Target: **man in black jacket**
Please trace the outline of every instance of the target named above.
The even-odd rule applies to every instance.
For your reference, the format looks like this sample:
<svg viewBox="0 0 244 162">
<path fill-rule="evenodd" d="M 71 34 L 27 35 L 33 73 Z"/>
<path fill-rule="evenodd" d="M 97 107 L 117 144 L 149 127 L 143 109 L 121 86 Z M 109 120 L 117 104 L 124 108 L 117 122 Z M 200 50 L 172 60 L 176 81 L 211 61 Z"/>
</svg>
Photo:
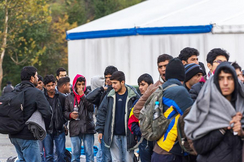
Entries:
<svg viewBox="0 0 244 162">
<path fill-rule="evenodd" d="M 25 101 L 23 110 L 25 115 L 26 122 L 37 109 L 41 114 L 44 120 L 46 128 L 46 130 L 49 126 L 52 112 L 49 104 L 42 92 L 36 88 L 34 87 L 36 86 L 38 81 L 37 70 L 35 67 L 29 66 L 27 66 L 22 69 L 21 74 L 21 83 L 16 86 L 16 89 L 22 90 L 26 90 L 25 95 Z M 11 142 L 15 147 L 16 151 L 18 155 L 18 160 L 21 161 L 25 161 L 34 162 L 41 161 L 40 151 L 38 141 L 33 135 L 30 130 L 29 130 L 27 125 L 23 128 L 23 130 L 16 134 L 10 134 L 9 137 Z"/>
<path fill-rule="evenodd" d="M 205 161 L 214 162 L 241 162 L 242 156 L 242 141 L 241 139 L 244 135 L 242 128 L 244 124 L 244 121 L 240 119 L 242 119 L 242 115 L 244 111 L 244 103 L 243 105 L 244 97 L 243 84 L 238 81 L 236 73 L 233 67 L 227 62 L 222 62 L 216 69 L 214 76 L 209 79 L 205 84 L 202 89 L 196 101 L 188 115 L 185 118 L 185 132 L 188 137 L 193 140 L 194 147 L 198 154 L 197 161 L 200 162 L 207 162 Z"/>
<path fill-rule="evenodd" d="M 112 89 L 112 84 L 110 80 L 111 77 L 114 72 L 118 71 L 119 70 L 115 67 L 113 66 L 110 66 L 106 67 L 106 68 L 104 72 L 105 82 L 105 86 L 103 87 L 96 88 L 96 89 L 89 93 L 86 97 L 88 101 L 94 104 L 98 107 L 99 107 L 103 99 L 113 88 Z"/>
<path fill-rule="evenodd" d="M 133 104 L 139 97 L 139 96 L 134 88 L 125 84 L 125 76 L 123 72 L 119 71 L 114 72 L 110 79 L 111 79 L 113 89 L 108 94 L 103 100 L 98 110 L 97 119 L 96 130 L 99 134 L 98 139 L 101 144 L 101 139 L 103 138 L 106 147 L 110 148 L 111 155 L 112 157 L 112 161 L 121 161 L 128 162 L 132 161 L 133 157 L 133 151 L 126 151 L 136 144 L 132 142 L 136 142 L 133 135 L 130 132 L 127 125 L 128 125 L 129 114 L 131 110 Z"/>
<path fill-rule="evenodd" d="M 185 65 L 185 75 L 186 77 L 184 81 L 184 85 L 188 92 L 189 92 L 189 91 L 193 85 L 199 82 L 203 75 L 203 71 L 200 65 L 193 63 Z"/>
<path fill-rule="evenodd" d="M 105 82 L 105 86 L 103 87 L 99 87 L 94 90 L 91 92 L 86 96 L 87 100 L 95 105 L 98 109 L 103 99 L 113 88 L 112 89 L 112 84 L 110 80 L 110 78 L 114 72 L 118 71 L 118 69 L 116 67 L 112 66 L 107 66 L 104 72 Z M 101 143 L 102 157 L 102 161 L 105 162 L 110 162 L 112 160 L 109 147 L 108 149 L 106 146 L 105 148 L 104 141 L 102 138 Z"/>
<path fill-rule="evenodd" d="M 47 75 L 44 79 L 44 88 L 45 86 L 44 94 L 46 97 L 53 111 L 52 118 L 49 128 L 47 130 L 47 135 L 45 139 L 44 140 L 44 144 L 46 161 L 49 162 L 53 162 L 54 158 L 54 154 L 53 149 L 54 144 L 53 143 L 55 142 L 57 157 L 57 161 L 61 162 L 64 161 L 65 147 L 65 138 L 64 125 L 66 121 L 63 114 L 64 110 L 65 100 L 65 96 L 59 92 L 55 89 L 56 84 L 55 81 L 55 77 L 52 75 Z"/>
<path fill-rule="evenodd" d="M 80 160 L 81 146 L 83 140 L 84 147 L 85 151 L 86 159 L 87 162 L 93 162 L 94 160 L 93 144 L 94 144 L 95 125 L 93 119 L 93 114 L 94 108 L 92 103 L 88 102 L 85 96 L 86 88 L 86 80 L 84 76 L 77 74 L 74 79 L 72 89 L 74 90 L 66 97 L 65 106 L 65 110 L 64 114 L 66 119 L 70 120 L 69 127 L 70 136 L 71 140 L 72 148 L 72 161 L 77 162 L 81 161 Z"/>
</svg>

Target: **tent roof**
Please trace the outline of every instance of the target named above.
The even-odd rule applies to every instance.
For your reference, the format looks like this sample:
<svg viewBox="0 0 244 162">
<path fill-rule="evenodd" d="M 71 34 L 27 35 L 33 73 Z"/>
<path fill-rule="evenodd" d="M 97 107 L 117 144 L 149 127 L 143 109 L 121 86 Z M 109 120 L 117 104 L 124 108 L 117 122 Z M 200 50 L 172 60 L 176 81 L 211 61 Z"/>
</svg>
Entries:
<svg viewBox="0 0 244 162">
<path fill-rule="evenodd" d="M 218 26 L 228 26 L 228 32 L 232 32 L 229 26 L 239 26 L 235 28 L 235 32 L 240 30 L 243 31 L 244 27 L 244 1 L 238 0 L 231 1 L 229 0 L 178 0 L 171 1 L 165 0 L 148 0 L 104 17 L 83 25 L 73 29 L 67 31 L 67 40 L 77 39 L 94 38 L 116 36 L 116 34 L 110 35 L 108 34 L 114 31 L 118 33 L 122 29 L 127 31 L 123 34 L 117 36 L 131 35 L 135 35 L 140 34 L 136 29 L 147 29 L 153 30 L 158 29 L 162 27 L 175 27 L 183 27 L 181 26 L 190 27 L 199 26 L 205 29 L 194 33 L 198 33 L 211 32 L 212 26 L 208 26 L 211 24 L 214 24 Z M 72 38 L 72 33 L 80 35 L 76 38 Z M 218 32 L 226 31 L 226 29 L 221 28 Z M 106 32 L 101 34 L 101 31 L 106 31 Z M 160 34 L 168 34 L 166 33 L 157 33 Z M 187 28 L 188 32 L 189 34 L 189 28 Z M 82 37 L 85 33 L 86 36 Z M 158 34 L 155 32 L 152 34 Z M 87 32 L 89 36 L 87 37 Z M 91 35 L 94 37 L 89 37 Z"/>
</svg>

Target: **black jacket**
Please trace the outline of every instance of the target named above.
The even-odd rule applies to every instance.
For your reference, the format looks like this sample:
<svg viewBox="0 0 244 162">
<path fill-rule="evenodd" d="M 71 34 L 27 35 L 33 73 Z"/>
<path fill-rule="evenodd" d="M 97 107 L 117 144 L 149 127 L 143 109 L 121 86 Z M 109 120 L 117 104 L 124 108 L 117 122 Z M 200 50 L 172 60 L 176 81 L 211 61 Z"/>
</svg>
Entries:
<svg viewBox="0 0 244 162">
<path fill-rule="evenodd" d="M 63 114 L 64 110 L 65 102 L 65 95 L 61 93 L 56 90 L 55 91 L 55 97 L 54 95 L 55 103 L 55 107 L 52 107 L 52 122 L 51 122 L 47 131 L 50 134 L 57 133 L 57 135 L 64 132 L 64 125 L 66 122 L 66 120 Z M 45 89 L 44 88 L 44 94 L 46 97 L 47 99 L 48 95 Z"/>
<path fill-rule="evenodd" d="M 236 136 L 230 131 L 228 129 L 224 135 L 218 130 L 214 130 L 203 137 L 197 140 L 193 140 L 194 147 L 198 154 L 197 161 L 200 162 L 241 162 L 242 158 L 242 142 L 240 137 L 236 135 Z"/>
<path fill-rule="evenodd" d="M 45 123 L 46 129 L 48 128 L 51 120 L 52 112 L 50 106 L 43 93 L 39 89 L 35 88 L 35 87 L 31 82 L 27 81 L 23 81 L 15 87 L 16 89 L 21 90 L 26 90 L 24 89 L 28 88 L 25 93 L 24 107 L 23 112 L 24 110 L 24 118 L 26 122 L 37 109 L 41 114 L 43 118 Z M 26 125 L 21 132 L 18 133 L 13 135 L 9 135 L 10 138 L 17 138 L 29 140 L 35 140 L 34 136 L 33 135 L 29 130 L 27 125 Z"/>
<path fill-rule="evenodd" d="M 197 159 L 198 162 L 241 162 L 242 158 L 242 142 L 241 138 L 237 135 L 233 135 L 233 132 L 229 130 L 224 131 L 223 128 L 220 132 L 220 130 L 215 130 L 208 133 L 208 134 L 201 138 L 193 141 L 194 147 L 197 152 L 199 155 Z M 223 62 L 216 68 L 214 76 L 214 83 L 221 94 L 221 89 L 219 83 L 219 77 L 218 77 L 222 70 L 227 71 L 232 74 L 234 81 L 234 87 L 235 87 L 232 93 L 231 100 L 232 101 L 230 101 L 234 108 L 236 107 L 235 103 L 236 103 L 237 96 L 239 88 L 238 80 L 236 74 L 235 69 L 227 62 Z"/>
<path fill-rule="evenodd" d="M 70 120 L 69 126 L 70 136 L 77 136 L 81 134 L 94 134 L 95 132 L 95 125 L 93 119 L 93 114 L 94 108 L 92 103 L 88 102 L 85 96 L 85 95 L 81 97 L 81 100 L 79 105 L 78 106 L 78 111 L 80 120 L 75 120 L 70 118 L 70 113 L 74 111 L 74 93 L 72 93 L 67 96 L 66 97 L 65 104 L 65 108 L 64 115 L 66 119 Z"/>
<path fill-rule="evenodd" d="M 112 90 L 107 94 L 109 95 L 105 96 L 98 110 L 96 127 L 96 131 L 103 134 L 103 138 L 106 146 L 110 148 L 114 131 L 114 127 L 115 115 L 114 117 L 115 111 L 115 102 L 114 104 L 115 99 L 115 95 L 116 95 L 114 90 Z M 134 146 L 136 141 L 134 136 L 130 131 L 128 128 L 128 124 L 129 114 L 131 110 L 133 103 L 140 97 L 134 88 L 130 86 L 126 85 L 128 93 L 127 100 L 126 99 L 125 122 L 125 128 L 127 139 L 127 149 L 129 149 Z"/>
<path fill-rule="evenodd" d="M 199 93 L 201 89 L 204 84 L 204 82 L 199 82 L 195 84 L 194 84 L 189 91 L 191 97 L 193 101 L 194 102 L 198 96 Z"/>
<path fill-rule="evenodd" d="M 113 89 L 112 86 L 108 86 L 108 88 L 105 92 L 103 87 L 99 87 L 95 89 L 89 93 L 88 93 L 86 97 L 88 101 L 92 103 L 98 107 L 99 107 L 104 97 Z"/>
</svg>

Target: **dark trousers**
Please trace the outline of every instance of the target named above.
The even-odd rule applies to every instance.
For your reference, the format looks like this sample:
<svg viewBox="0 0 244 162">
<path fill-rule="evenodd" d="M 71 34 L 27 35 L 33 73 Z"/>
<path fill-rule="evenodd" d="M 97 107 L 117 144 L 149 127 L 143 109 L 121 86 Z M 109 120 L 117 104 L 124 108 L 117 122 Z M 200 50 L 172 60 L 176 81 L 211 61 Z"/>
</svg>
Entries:
<svg viewBox="0 0 244 162">
<path fill-rule="evenodd" d="M 170 155 L 158 154 L 154 152 L 153 153 L 152 157 L 151 162 L 182 162 L 182 156 L 173 155 L 173 154 Z"/>
<path fill-rule="evenodd" d="M 143 141 L 139 146 L 139 153 L 141 161 L 142 162 L 149 162 L 151 161 L 151 157 L 153 152 L 153 143 L 152 141 L 148 141 L 145 139 L 143 139 Z"/>
</svg>

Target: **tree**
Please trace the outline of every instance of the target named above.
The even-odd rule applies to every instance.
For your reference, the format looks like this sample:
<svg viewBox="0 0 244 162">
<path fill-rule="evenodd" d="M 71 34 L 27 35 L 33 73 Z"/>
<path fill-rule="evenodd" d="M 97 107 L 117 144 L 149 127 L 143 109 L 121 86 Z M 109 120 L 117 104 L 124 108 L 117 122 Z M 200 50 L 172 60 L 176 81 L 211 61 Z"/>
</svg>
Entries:
<svg viewBox="0 0 244 162">
<path fill-rule="evenodd" d="M 43 32 L 43 30 L 47 30 L 50 23 L 52 19 L 50 10 L 49 9 L 49 5 L 43 0 L 27 0 L 29 1 L 23 0 L 5 0 L 0 3 L 0 8 L 4 11 L 2 15 L 2 19 L 1 21 L 2 25 L 0 33 L 1 46 L 0 53 L 1 54 L 0 59 L 0 88 L 2 84 L 3 74 L 3 63 L 6 53 L 16 65 L 23 65 L 26 63 L 34 65 L 38 61 L 38 57 L 44 53 L 46 49 L 44 44 L 45 38 L 49 35 L 44 35 L 48 32 Z"/>
<path fill-rule="evenodd" d="M 144 0 L 48 0 L 2 0 L 0 3 L 0 87 L 2 87 L 2 81 L 6 82 L 9 80 L 13 82 L 13 85 L 17 84 L 20 80 L 20 71 L 23 66 L 30 65 L 37 67 L 39 74 L 44 75 L 54 73 L 58 67 L 63 67 L 67 69 L 68 65 L 66 33 L 67 30 L 89 22 L 122 9 L 138 3 Z"/>
<path fill-rule="evenodd" d="M 77 23 L 69 24 L 68 21 L 68 15 L 64 14 L 65 15 L 60 15 L 54 19 L 56 20 L 52 22 L 49 29 L 49 33 L 51 33 L 51 36 L 49 40 L 47 40 L 46 45 L 46 49 L 36 64 L 34 64 L 38 69 L 38 73 L 42 74 L 43 75 L 52 74 L 56 72 L 57 68 L 62 67 L 66 69 L 68 68 L 68 55 L 66 36 L 66 31 L 73 28 L 77 27 Z"/>
</svg>

